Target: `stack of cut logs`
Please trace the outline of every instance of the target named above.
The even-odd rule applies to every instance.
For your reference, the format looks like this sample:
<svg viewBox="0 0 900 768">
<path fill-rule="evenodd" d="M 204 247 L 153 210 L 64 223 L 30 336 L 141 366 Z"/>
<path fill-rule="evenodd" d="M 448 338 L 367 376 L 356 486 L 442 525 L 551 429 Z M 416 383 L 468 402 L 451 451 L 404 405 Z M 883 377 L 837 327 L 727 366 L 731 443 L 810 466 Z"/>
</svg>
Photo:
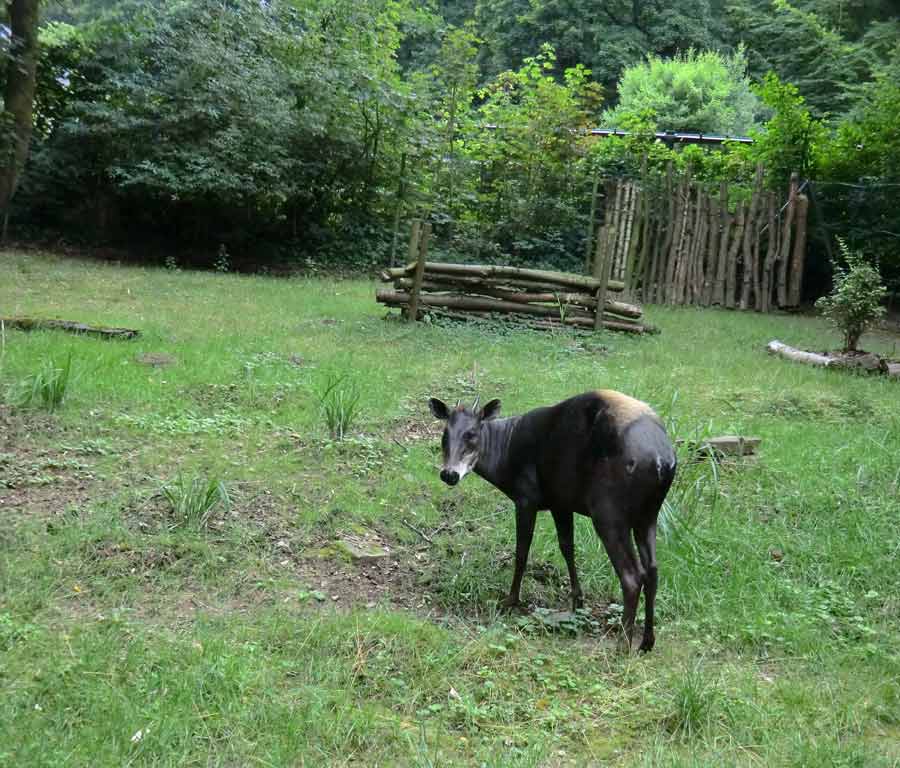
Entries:
<svg viewBox="0 0 900 768">
<path fill-rule="evenodd" d="M 400 307 L 407 319 L 419 319 L 425 314 L 461 319 L 502 315 L 530 327 L 548 329 L 570 326 L 595 329 L 600 327 L 639 334 L 655 330 L 640 322 L 642 312 L 639 306 L 607 298 L 607 292 L 620 292 L 623 288 L 622 282 L 610 281 L 605 285 L 597 278 L 558 272 L 510 267 L 429 262 L 423 259 L 427 248 L 427 227 L 414 222 L 412 239 L 420 241 L 410 251 L 423 257 L 403 267 L 388 269 L 381 274 L 382 282 L 393 283 L 393 288 L 377 289 L 376 300 L 390 307 Z M 597 306 L 603 306 L 604 311 L 598 315 Z M 421 242 L 423 233 L 426 238 L 425 248 Z"/>
</svg>

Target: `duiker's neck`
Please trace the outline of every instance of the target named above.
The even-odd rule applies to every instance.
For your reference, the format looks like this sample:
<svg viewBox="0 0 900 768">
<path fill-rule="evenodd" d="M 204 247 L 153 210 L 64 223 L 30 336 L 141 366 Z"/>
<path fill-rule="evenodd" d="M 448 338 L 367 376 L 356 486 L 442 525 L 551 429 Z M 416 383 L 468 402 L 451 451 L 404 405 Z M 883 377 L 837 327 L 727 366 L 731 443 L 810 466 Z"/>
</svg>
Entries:
<svg viewBox="0 0 900 768">
<path fill-rule="evenodd" d="M 510 452 L 509 447 L 515 429 L 521 417 L 515 416 L 501 419 L 494 419 L 483 423 L 481 431 L 479 459 L 474 468 L 474 472 L 502 491 L 504 480 L 508 475 L 506 471 Z"/>
</svg>

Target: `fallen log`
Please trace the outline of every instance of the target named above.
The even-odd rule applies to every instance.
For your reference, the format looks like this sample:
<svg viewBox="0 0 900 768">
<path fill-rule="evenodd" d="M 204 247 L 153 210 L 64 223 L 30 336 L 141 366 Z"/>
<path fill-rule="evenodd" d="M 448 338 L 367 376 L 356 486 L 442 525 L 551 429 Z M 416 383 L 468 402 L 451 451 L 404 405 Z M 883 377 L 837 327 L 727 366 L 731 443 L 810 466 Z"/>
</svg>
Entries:
<svg viewBox="0 0 900 768">
<path fill-rule="evenodd" d="M 887 360 L 874 353 L 857 351 L 831 354 L 820 354 L 797 349 L 775 340 L 766 345 L 768 351 L 794 361 L 824 367 L 845 370 L 861 370 L 871 373 L 878 373 L 892 375 L 891 363 Z"/>
<path fill-rule="evenodd" d="M 594 323 L 593 314 L 573 312 L 560 313 L 557 308 L 509 302 L 498 299 L 435 294 L 422 294 L 419 302 L 421 306 L 466 310 L 478 312 L 498 312 L 504 314 L 517 314 L 556 319 L 562 324 L 593 328 Z M 602 326 L 610 329 L 636 333 L 654 332 L 654 329 L 628 319 L 615 317 L 604 313 Z M 410 298 L 408 293 L 379 288 L 376 292 L 376 300 L 388 306 L 403 307 L 408 306 Z"/>
<path fill-rule="evenodd" d="M 572 305 L 594 309 L 597 305 L 597 298 L 593 295 L 582 293 L 576 293 L 547 290 L 540 292 L 532 292 L 525 290 L 515 290 L 513 286 L 506 286 L 504 282 L 495 286 L 480 278 L 466 279 L 464 283 L 457 278 L 444 280 L 425 280 L 422 285 L 423 290 L 432 292 L 439 291 L 452 291 L 483 295 L 520 303 L 540 303 Z M 641 308 L 633 304 L 607 299 L 605 305 L 606 311 L 629 318 L 639 319 L 642 315 Z M 400 278 L 393 281 L 394 287 L 400 290 L 410 290 L 414 282 L 408 278 Z"/>
<path fill-rule="evenodd" d="M 830 367 L 834 365 L 834 359 L 827 356 L 798 349 L 785 344 L 777 340 L 773 340 L 767 344 L 766 348 L 769 353 L 778 355 L 794 361 L 824 367 Z"/>
<path fill-rule="evenodd" d="M 70 321 L 16 317 L 0 318 L 0 323 L 6 327 L 25 331 L 42 330 L 60 330 L 72 333 L 98 336 L 102 338 L 129 339 L 139 336 L 139 330 L 115 327 L 93 326 L 88 324 Z"/>
<path fill-rule="evenodd" d="M 560 272 L 493 265 L 474 265 L 431 262 L 425 262 L 425 277 L 433 277 L 437 275 L 448 275 L 490 278 L 513 278 L 526 281 L 548 283 L 553 285 L 585 289 L 594 292 L 600 287 L 600 279 Z M 412 262 L 404 267 L 385 270 L 382 274 L 382 278 L 385 282 L 397 278 L 410 277 L 416 265 Z M 609 281 L 608 290 L 619 291 L 624 290 L 624 284 L 619 281 Z"/>
</svg>

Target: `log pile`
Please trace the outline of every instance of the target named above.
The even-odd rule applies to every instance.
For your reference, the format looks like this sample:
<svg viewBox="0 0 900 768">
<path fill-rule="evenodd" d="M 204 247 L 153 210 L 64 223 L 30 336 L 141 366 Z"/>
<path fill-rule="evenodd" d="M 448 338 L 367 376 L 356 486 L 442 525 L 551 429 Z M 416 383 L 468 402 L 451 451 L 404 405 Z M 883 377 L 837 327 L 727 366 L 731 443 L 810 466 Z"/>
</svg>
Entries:
<svg viewBox="0 0 900 768">
<path fill-rule="evenodd" d="M 381 273 L 382 281 L 393 285 L 376 290 L 376 300 L 386 306 L 400 308 L 407 319 L 420 319 L 426 314 L 462 319 L 474 316 L 488 318 L 501 316 L 532 328 L 551 329 L 566 326 L 590 329 L 604 328 L 638 334 L 653 332 L 653 328 L 641 322 L 642 311 L 639 306 L 610 298 L 607 294 L 622 292 L 622 281 L 604 281 L 594 277 L 558 272 L 501 266 L 455 264 L 424 261 L 427 246 L 420 243 L 411 245 L 410 253 L 420 257 L 404 267 L 388 269 Z M 422 237 L 425 228 L 416 222 L 413 227 L 413 240 Z"/>
<path fill-rule="evenodd" d="M 643 301 L 664 304 L 712 306 L 767 312 L 777 308 L 794 308 L 800 304 L 805 259 L 808 200 L 800 191 L 798 176 L 793 174 L 786 200 L 765 188 L 763 169 L 759 165 L 749 198 L 737 201 L 724 182 L 715 191 L 693 182 L 689 166 L 680 179 L 675 179 L 670 166 L 664 178 L 652 184 L 643 170 L 642 181 L 614 180 L 606 182 L 601 224 L 597 229 L 593 274 L 608 273 L 612 281 L 621 281 L 630 295 L 640 295 Z"/>
</svg>

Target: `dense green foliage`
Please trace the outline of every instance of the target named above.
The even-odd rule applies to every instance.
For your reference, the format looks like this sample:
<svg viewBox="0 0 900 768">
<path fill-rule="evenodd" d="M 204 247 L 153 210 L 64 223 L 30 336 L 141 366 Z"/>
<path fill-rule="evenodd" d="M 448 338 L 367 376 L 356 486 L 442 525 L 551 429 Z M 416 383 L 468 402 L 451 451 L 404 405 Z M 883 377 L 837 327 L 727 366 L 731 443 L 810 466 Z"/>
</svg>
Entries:
<svg viewBox="0 0 900 768">
<path fill-rule="evenodd" d="M 45 5 L 32 154 L 9 223 L 16 236 L 59 233 L 71 241 L 119 243 L 158 252 L 173 248 L 209 265 L 224 246 L 236 267 L 278 259 L 358 266 L 381 264 L 400 252 L 411 216 L 430 217 L 435 226 L 434 250 L 458 258 L 577 265 L 583 248 L 592 183 L 597 174 L 638 174 L 644 155 L 657 178 L 670 161 L 679 170 L 690 164 L 696 179 L 747 184 L 758 161 L 765 164 L 770 185 L 781 189 L 792 170 L 816 181 L 812 245 L 823 264 L 835 234 L 877 259 L 890 286 L 900 281 L 899 212 L 890 203 L 892 184 L 899 183 L 900 23 L 890 3 L 877 0 L 815 3 L 810 0 L 709 0 L 702 2 L 543 0 L 446 0 L 428 5 L 405 0 L 242 0 L 157 3 L 150 0 L 56 0 Z M 653 130 L 753 133 L 754 147 L 673 151 L 651 140 Z M 580 130 L 606 121 L 636 132 L 629 140 L 589 141 Z"/>
<path fill-rule="evenodd" d="M 615 128 L 631 115 L 651 114 L 658 125 L 674 131 L 695 131 L 735 135 L 746 134 L 753 125 L 757 102 L 750 88 L 743 50 L 728 58 L 713 51 L 699 52 L 691 50 L 671 58 L 649 57 L 645 63 L 625 69 L 619 83 L 619 102 L 617 108 L 604 114 L 604 123 Z"/>
</svg>

